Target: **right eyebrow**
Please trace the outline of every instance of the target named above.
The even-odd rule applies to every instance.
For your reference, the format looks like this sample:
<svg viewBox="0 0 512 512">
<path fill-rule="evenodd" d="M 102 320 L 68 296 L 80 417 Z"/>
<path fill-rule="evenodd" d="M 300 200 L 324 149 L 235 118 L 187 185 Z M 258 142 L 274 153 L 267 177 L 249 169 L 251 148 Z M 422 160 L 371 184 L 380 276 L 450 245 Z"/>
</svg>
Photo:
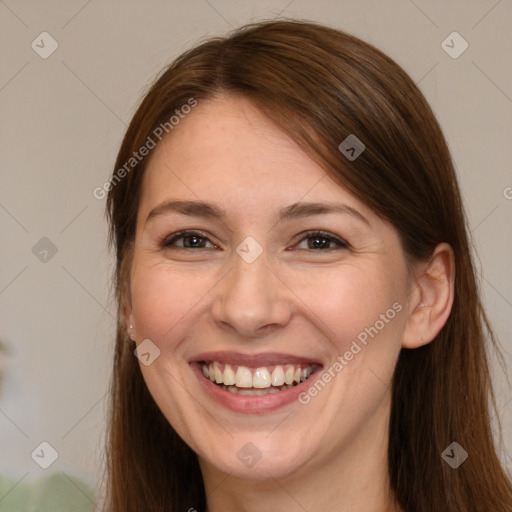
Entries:
<svg viewBox="0 0 512 512">
<path fill-rule="evenodd" d="M 226 217 L 226 214 L 225 210 L 213 204 L 201 201 L 167 200 L 154 207 L 149 213 L 146 219 L 145 224 L 158 217 L 170 213 L 180 213 L 184 215 L 201 217 L 224 221 Z"/>
</svg>

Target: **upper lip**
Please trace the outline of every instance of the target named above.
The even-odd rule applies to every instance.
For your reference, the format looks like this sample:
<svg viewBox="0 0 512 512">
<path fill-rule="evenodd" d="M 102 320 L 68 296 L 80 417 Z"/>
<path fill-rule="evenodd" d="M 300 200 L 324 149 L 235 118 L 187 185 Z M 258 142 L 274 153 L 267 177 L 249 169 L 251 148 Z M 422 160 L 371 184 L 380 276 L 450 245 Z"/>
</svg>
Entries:
<svg viewBox="0 0 512 512">
<path fill-rule="evenodd" d="M 290 364 L 323 364 L 315 358 L 302 357 L 289 354 L 273 352 L 254 354 L 247 354 L 238 352 L 226 351 L 217 351 L 202 353 L 190 359 L 189 363 L 198 362 L 207 362 L 216 361 L 229 364 L 256 368 L 259 367 L 279 365 Z"/>
</svg>

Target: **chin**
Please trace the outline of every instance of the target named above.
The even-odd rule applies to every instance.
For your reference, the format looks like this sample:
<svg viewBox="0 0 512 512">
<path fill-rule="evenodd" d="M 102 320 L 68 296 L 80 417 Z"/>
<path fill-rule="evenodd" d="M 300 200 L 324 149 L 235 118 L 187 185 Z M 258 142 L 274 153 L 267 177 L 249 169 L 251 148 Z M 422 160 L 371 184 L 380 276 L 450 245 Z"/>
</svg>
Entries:
<svg viewBox="0 0 512 512">
<path fill-rule="evenodd" d="M 271 440 L 272 434 L 262 433 L 240 434 L 223 443 L 216 444 L 217 448 L 202 454 L 203 450 L 198 450 L 200 463 L 203 469 L 209 466 L 222 473 L 228 474 L 232 477 L 253 481 L 266 481 L 274 479 L 285 479 L 296 473 L 307 469 L 307 462 L 312 460 L 313 455 L 312 450 L 304 447 L 304 443 L 300 441 L 297 435 L 286 435 L 286 442 L 280 435 Z"/>
</svg>

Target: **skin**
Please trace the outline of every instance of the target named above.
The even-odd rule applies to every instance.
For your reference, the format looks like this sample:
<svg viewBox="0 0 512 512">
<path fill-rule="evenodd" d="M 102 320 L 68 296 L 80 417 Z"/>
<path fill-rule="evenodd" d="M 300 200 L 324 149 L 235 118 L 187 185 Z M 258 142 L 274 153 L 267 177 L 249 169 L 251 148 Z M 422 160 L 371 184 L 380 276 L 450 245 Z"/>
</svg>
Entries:
<svg viewBox="0 0 512 512">
<path fill-rule="evenodd" d="M 154 150 L 144 178 L 130 278 L 130 297 L 124 314 L 131 338 L 138 344 L 148 338 L 160 349 L 160 356 L 150 366 L 140 366 L 151 395 L 176 431 L 198 455 L 207 493 L 209 511 L 314 510 L 382 512 L 400 509 L 392 505 L 387 468 L 387 450 L 392 376 L 401 347 L 414 348 L 432 340 L 446 322 L 453 299 L 453 258 L 449 247 L 441 243 L 429 261 L 408 268 L 396 229 L 332 180 L 296 144 L 269 121 L 246 99 L 226 97 L 201 102 Z M 321 391 L 305 405 L 295 402 L 274 412 L 262 414 L 237 414 L 210 401 L 187 361 L 204 351 L 219 350 L 247 353 L 282 352 L 321 361 L 325 370 L 350 348 L 352 341 L 397 303 L 403 307 Z M 145 221 L 152 208 L 168 200 L 208 201 L 226 210 L 226 218 L 219 220 L 170 212 Z M 368 222 L 350 214 L 334 212 L 289 219 L 276 223 L 275 216 L 283 208 L 297 202 L 337 202 L 357 210 Z M 171 234 L 186 229 L 201 231 L 203 248 L 183 248 L 184 238 L 163 249 L 159 243 Z M 348 248 L 322 239 L 327 248 L 311 249 L 305 231 L 322 230 L 349 243 Z M 254 237 L 264 252 L 252 263 L 245 262 L 235 250 L 247 236 Z M 236 454 L 250 441 L 262 456 L 252 468 L 242 464 Z"/>
</svg>

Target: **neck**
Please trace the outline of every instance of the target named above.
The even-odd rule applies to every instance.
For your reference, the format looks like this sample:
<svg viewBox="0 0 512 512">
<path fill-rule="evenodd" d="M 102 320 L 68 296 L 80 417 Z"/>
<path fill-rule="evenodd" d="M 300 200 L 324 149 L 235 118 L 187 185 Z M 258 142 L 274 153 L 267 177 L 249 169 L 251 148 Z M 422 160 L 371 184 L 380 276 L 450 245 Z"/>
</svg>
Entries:
<svg viewBox="0 0 512 512">
<path fill-rule="evenodd" d="M 273 477 L 271 468 L 261 468 L 268 478 L 256 481 L 238 478 L 232 474 L 227 475 L 218 471 L 203 460 L 201 464 L 207 499 L 207 512 L 260 512 L 266 510 L 293 512 L 304 512 L 304 510 L 328 510 L 332 512 L 400 512 L 400 508 L 395 504 L 390 488 L 387 453 L 388 447 L 388 428 L 389 414 L 376 414 L 373 421 L 336 451 L 332 451 L 316 466 L 304 466 L 291 473 L 284 478 L 277 479 Z"/>
</svg>

